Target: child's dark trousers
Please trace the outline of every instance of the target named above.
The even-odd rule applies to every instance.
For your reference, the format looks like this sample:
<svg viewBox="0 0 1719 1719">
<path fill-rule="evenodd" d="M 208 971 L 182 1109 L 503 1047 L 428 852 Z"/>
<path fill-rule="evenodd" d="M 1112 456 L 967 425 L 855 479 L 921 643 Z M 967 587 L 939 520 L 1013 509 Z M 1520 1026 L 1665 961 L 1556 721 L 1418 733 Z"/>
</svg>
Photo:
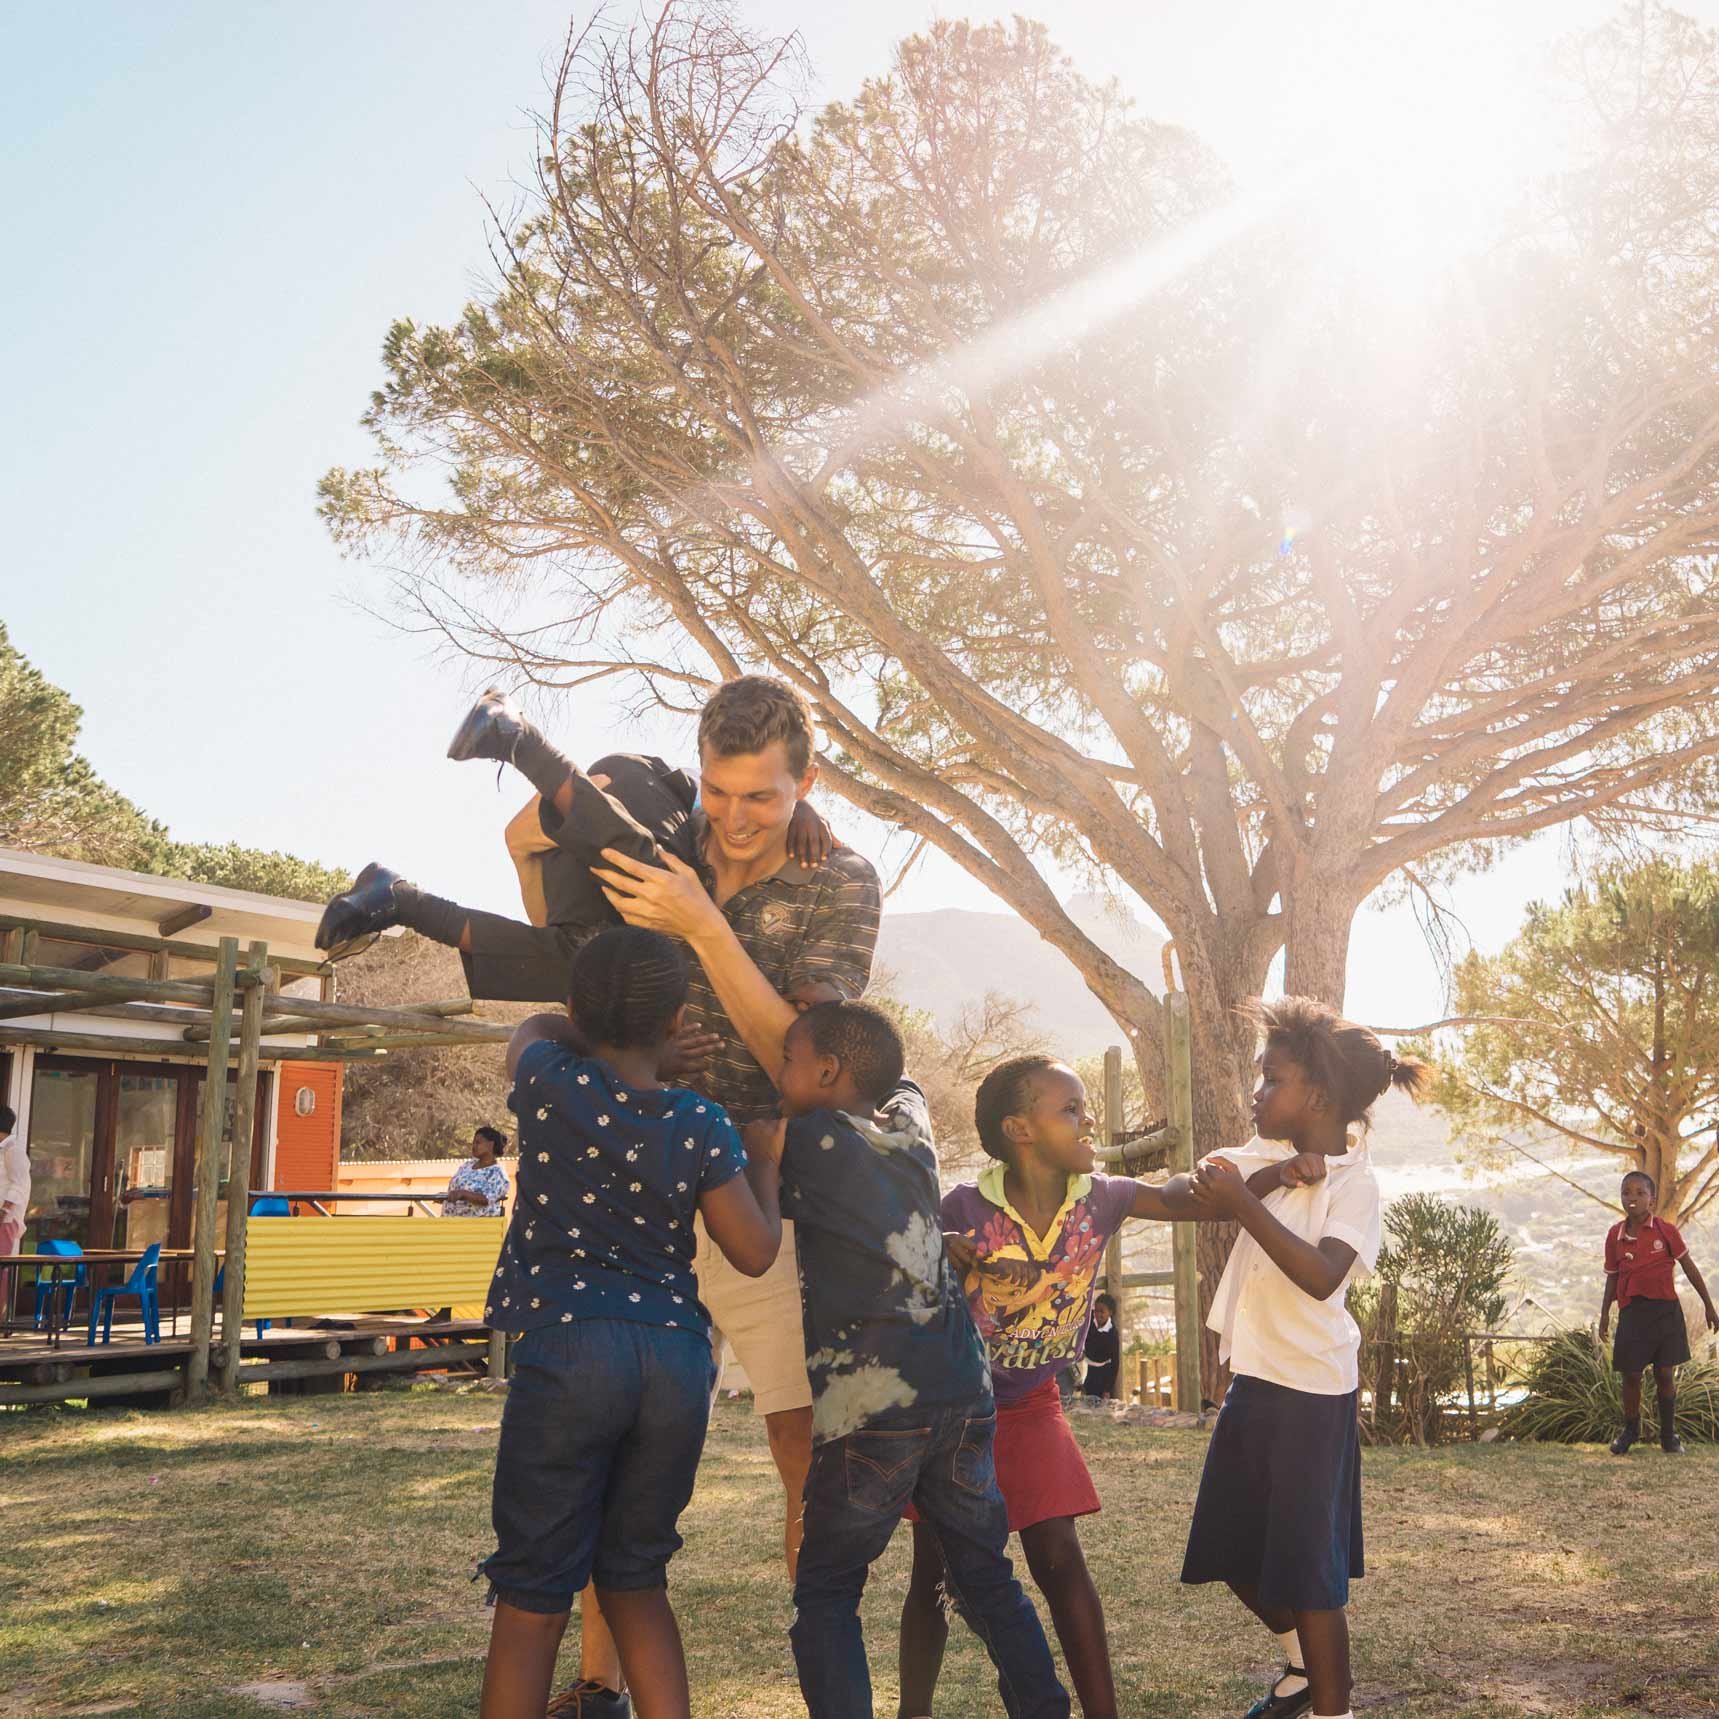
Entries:
<svg viewBox="0 0 1719 1719">
<path fill-rule="evenodd" d="M 1005 1709 L 1012 1719 L 1066 1719 L 1071 1710 L 1036 1613 L 1014 1576 L 1007 1554 L 1007 1511 L 997 1486 L 992 1451 L 996 1411 L 988 1398 L 955 1408 L 889 1411 L 854 1433 L 816 1446 L 805 1494 L 804 1535 L 794 1592 L 795 1617 L 790 1632 L 800 1683 L 811 1719 L 873 1719 L 872 1693 L 858 1612 L 870 1566 L 885 1550 L 911 1500 L 944 1554 L 948 1592 L 991 1656 Z"/>
</svg>

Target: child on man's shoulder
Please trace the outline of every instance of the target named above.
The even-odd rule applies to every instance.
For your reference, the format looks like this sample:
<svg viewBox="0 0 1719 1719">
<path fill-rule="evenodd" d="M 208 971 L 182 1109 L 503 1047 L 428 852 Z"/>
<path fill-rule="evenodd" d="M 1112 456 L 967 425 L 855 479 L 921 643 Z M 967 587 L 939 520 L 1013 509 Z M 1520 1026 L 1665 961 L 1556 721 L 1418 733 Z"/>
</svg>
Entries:
<svg viewBox="0 0 1719 1719">
<path fill-rule="evenodd" d="M 887 1016 L 860 1003 L 810 1006 L 788 1032 L 779 1082 L 786 1133 L 781 1162 L 783 1209 L 796 1223 L 808 1368 L 813 1391 L 814 1445 L 790 1633 L 804 1699 L 812 1719 L 868 1719 L 874 1709 L 858 1609 L 866 1578 L 910 1500 L 950 1547 L 951 1583 L 990 1653 L 1010 1715 L 1057 1719 L 1070 1713 L 1040 1622 L 1008 1565 L 1006 1511 L 996 1485 L 991 1449 L 995 1418 L 984 1352 L 945 1254 L 938 1212 L 938 1178 L 925 1099 L 904 1074 L 901 1038 Z"/>
</svg>

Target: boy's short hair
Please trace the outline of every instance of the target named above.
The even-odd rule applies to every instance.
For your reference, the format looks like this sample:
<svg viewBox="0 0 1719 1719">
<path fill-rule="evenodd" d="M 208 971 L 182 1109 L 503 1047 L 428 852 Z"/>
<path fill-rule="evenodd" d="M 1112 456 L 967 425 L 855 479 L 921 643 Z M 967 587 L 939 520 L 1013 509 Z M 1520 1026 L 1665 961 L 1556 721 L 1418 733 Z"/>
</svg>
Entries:
<svg viewBox="0 0 1719 1719">
<path fill-rule="evenodd" d="M 16 1126 L 16 1113 L 10 1106 L 0 1103 L 0 1134 L 10 1134 Z"/>
<path fill-rule="evenodd" d="M 1042 1054 L 1030 1054 L 1005 1061 L 989 1072 L 980 1083 L 975 1100 L 975 1122 L 981 1145 L 989 1157 L 1008 1162 L 1008 1142 L 1002 1124 L 1008 1116 L 1024 1113 L 1032 1104 L 1032 1085 L 1037 1076 L 1061 1065 L 1055 1058 Z"/>
<path fill-rule="evenodd" d="M 904 1076 L 905 1050 L 899 1030 L 888 1016 L 876 1007 L 858 1002 L 842 1001 L 821 1003 L 806 1010 L 790 1030 L 808 1032 L 817 1055 L 838 1058 L 863 1100 L 877 1108 L 897 1090 Z"/>
<path fill-rule="evenodd" d="M 1620 1183 L 1620 1188 L 1634 1179 L 1646 1183 L 1651 1193 L 1657 1195 L 1657 1185 L 1655 1180 L 1647 1171 L 1640 1169 L 1632 1169 L 1624 1174 Z"/>
<path fill-rule="evenodd" d="M 810 769 L 813 746 L 813 725 L 809 707 L 797 691 L 785 683 L 767 676 L 747 675 L 726 682 L 707 700 L 700 717 L 698 732 L 699 751 L 720 758 L 760 753 L 777 740 L 784 745 L 790 771 L 798 780 Z"/>
</svg>

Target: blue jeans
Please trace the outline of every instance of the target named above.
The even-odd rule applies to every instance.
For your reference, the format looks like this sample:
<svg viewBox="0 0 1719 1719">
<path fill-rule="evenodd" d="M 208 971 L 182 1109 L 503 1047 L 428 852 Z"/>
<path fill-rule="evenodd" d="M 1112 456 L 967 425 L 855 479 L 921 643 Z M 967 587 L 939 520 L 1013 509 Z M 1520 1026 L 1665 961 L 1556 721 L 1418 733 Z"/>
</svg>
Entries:
<svg viewBox="0 0 1719 1719">
<path fill-rule="evenodd" d="M 607 1318 L 543 1326 L 524 1333 L 514 1345 L 515 1368 L 502 1417 L 491 1510 L 498 1549 L 480 1568 L 491 1581 L 491 1596 L 523 1611 L 566 1612 L 589 1579 L 602 1589 L 635 1590 L 666 1587 L 666 1565 L 682 1543 L 676 1523 L 691 1496 L 706 1432 L 713 1372 L 709 1338 L 694 1332 Z"/>
<path fill-rule="evenodd" d="M 795 1614 L 790 1633 L 802 1692 L 811 1719 L 873 1719 L 872 1695 L 858 1608 L 870 1566 L 885 1550 L 910 1499 L 942 1550 L 949 1594 L 983 1643 L 997 1671 L 999 1691 L 1010 1719 L 1066 1719 L 1071 1712 L 1037 1614 L 1019 1586 L 1006 1553 L 1009 1525 L 993 1462 L 995 1408 L 988 1399 L 951 1409 L 889 1412 L 851 1435 L 816 1446 L 805 1492 L 804 1534 L 794 1591 Z"/>
</svg>

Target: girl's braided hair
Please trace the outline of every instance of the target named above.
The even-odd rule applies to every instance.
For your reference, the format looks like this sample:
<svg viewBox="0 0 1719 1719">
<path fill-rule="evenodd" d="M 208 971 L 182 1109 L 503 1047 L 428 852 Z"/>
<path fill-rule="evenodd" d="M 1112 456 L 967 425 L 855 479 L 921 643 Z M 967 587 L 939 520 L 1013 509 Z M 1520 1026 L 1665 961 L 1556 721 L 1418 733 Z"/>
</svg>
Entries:
<svg viewBox="0 0 1719 1719">
<path fill-rule="evenodd" d="M 990 1071 L 981 1082 L 975 1097 L 975 1122 L 981 1145 L 987 1154 L 996 1160 L 1008 1161 L 1008 1143 L 1002 1123 L 1008 1116 L 1024 1114 L 1033 1102 L 1032 1086 L 1037 1075 L 1062 1065 L 1055 1058 L 1040 1054 L 1030 1054 L 1006 1061 Z"/>
<path fill-rule="evenodd" d="M 574 1023 L 590 1045 L 617 1048 L 660 1045 L 670 1037 L 673 1019 L 688 999 L 688 966 L 680 947 L 666 935 L 646 928 L 623 925 L 600 930 L 580 948 L 573 959 L 570 977 L 570 1007 Z"/>
<path fill-rule="evenodd" d="M 1242 1005 L 1240 1012 L 1263 1034 L 1268 1047 L 1280 1049 L 1339 1110 L 1341 1123 L 1367 1122 L 1373 1102 L 1392 1086 L 1418 1100 L 1432 1079 L 1432 1066 L 1417 1057 L 1393 1055 L 1370 1029 L 1344 1019 L 1330 1006 L 1310 997 L 1292 996 L 1268 1003 L 1258 999 Z"/>
</svg>

